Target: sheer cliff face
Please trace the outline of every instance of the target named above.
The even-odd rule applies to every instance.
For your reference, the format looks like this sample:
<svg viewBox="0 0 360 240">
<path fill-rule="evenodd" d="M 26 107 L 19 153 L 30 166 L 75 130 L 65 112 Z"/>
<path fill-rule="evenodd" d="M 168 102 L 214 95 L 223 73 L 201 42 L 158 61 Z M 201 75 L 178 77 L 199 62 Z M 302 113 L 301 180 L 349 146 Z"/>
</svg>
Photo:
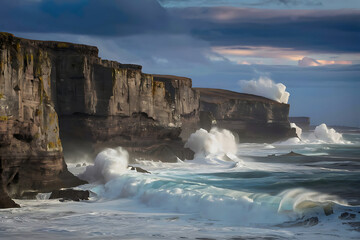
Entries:
<svg viewBox="0 0 360 240">
<path fill-rule="evenodd" d="M 200 93 L 200 107 L 202 124 L 208 127 L 212 126 L 216 120 L 216 125 L 219 127 L 228 129 L 238 134 L 241 142 L 272 142 L 286 139 L 290 137 L 296 137 L 295 130 L 290 128 L 288 117 L 289 111 L 289 105 L 280 103 L 263 97 L 247 94 L 243 94 L 226 90 L 214 89 L 201 89 L 197 89 Z"/>
<path fill-rule="evenodd" d="M 61 141 L 59 135 L 58 117 L 52 101 L 53 96 L 52 67 L 52 57 L 45 47 L 41 47 L 35 42 L 16 38 L 9 34 L 0 33 L 0 193 L 1 197 L 0 201 L 8 199 L 4 191 L 8 192 L 11 196 L 20 196 L 23 190 L 48 190 L 77 184 L 81 182 L 68 172 L 63 158 Z"/>
<path fill-rule="evenodd" d="M 97 50 L 90 46 L 72 45 L 61 43 L 61 48 L 50 49 L 52 56 L 53 69 L 52 80 L 55 84 L 53 90 L 56 94 L 53 101 L 60 118 L 61 137 L 64 141 L 65 157 L 72 155 L 77 152 L 92 154 L 96 153 L 105 147 L 122 146 L 127 148 L 132 156 L 138 156 L 139 151 L 147 154 L 154 151 L 153 147 L 157 144 L 162 144 L 167 141 L 177 141 L 181 147 L 180 139 L 181 129 L 183 124 L 194 130 L 198 121 L 199 95 L 192 87 L 191 79 L 172 76 L 163 77 L 142 73 L 141 66 L 119 63 L 100 59 L 97 55 Z"/>
</svg>

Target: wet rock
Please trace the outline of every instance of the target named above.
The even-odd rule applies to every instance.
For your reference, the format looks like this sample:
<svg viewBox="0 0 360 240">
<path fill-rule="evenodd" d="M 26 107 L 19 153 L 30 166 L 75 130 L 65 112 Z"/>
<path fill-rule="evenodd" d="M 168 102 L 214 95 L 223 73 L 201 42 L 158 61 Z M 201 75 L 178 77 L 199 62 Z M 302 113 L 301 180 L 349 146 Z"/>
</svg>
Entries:
<svg viewBox="0 0 360 240">
<path fill-rule="evenodd" d="M 20 206 L 11 199 L 7 194 L 6 190 L 0 184 L 0 208 L 19 208 Z"/>
<path fill-rule="evenodd" d="M 152 174 L 146 170 L 139 167 L 130 166 L 129 164 L 130 170 L 134 170 L 141 173 L 145 173 Z"/>
<path fill-rule="evenodd" d="M 338 218 L 342 220 L 350 220 L 355 218 L 356 216 L 356 214 L 345 212 L 341 214 Z"/>
<path fill-rule="evenodd" d="M 306 219 L 302 221 L 303 220 L 299 220 L 295 222 L 288 222 L 278 225 L 280 227 L 303 227 L 301 226 L 309 227 L 317 225 L 319 222 L 319 221 L 318 217 L 313 217 Z"/>
<path fill-rule="evenodd" d="M 286 154 L 281 155 L 279 156 L 288 157 L 293 157 L 300 156 L 304 156 L 304 155 L 297 153 L 296 153 L 292 151 Z"/>
<path fill-rule="evenodd" d="M 295 226 L 305 226 L 309 227 L 317 225 L 319 222 L 318 217 L 313 217 L 309 218 L 301 222 L 299 222 L 296 224 L 293 225 Z"/>
<path fill-rule="evenodd" d="M 60 198 L 60 201 L 72 201 L 89 200 L 90 192 L 86 190 L 87 191 L 70 189 L 66 189 L 64 190 L 56 190 L 52 192 L 49 199 L 56 199 Z"/>
</svg>

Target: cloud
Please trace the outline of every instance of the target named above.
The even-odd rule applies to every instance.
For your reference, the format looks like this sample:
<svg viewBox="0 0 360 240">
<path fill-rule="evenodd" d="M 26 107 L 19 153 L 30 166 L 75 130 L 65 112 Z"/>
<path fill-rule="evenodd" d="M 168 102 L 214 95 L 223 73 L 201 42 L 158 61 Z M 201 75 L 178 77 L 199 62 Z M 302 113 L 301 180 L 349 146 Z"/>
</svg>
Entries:
<svg viewBox="0 0 360 240">
<path fill-rule="evenodd" d="M 341 53 L 348 52 L 360 52 L 360 34 L 360 11 L 356 10 L 329 10 L 325 11 L 305 10 L 288 10 L 250 9 L 222 7 L 214 7 L 210 8 L 191 8 L 169 9 L 173 14 L 187 21 L 190 27 L 192 35 L 210 42 L 214 46 L 257 46 L 255 47 L 267 46 L 279 48 L 290 48 L 303 51 L 334 52 Z"/>
<path fill-rule="evenodd" d="M 312 51 L 341 53 L 360 52 L 360 23 L 360 10 L 325 10 L 321 11 L 309 10 L 293 10 L 249 9 L 230 7 L 214 7 L 208 8 L 204 7 L 190 8 L 164 8 L 155 0 L 109 0 L 105 1 L 91 0 L 52 0 L 40 1 L 18 0 L 0 0 L 0 31 L 18 32 L 63 33 L 104 36 L 126 36 L 146 34 L 171 34 L 188 35 L 208 42 L 213 46 L 245 46 L 283 48 L 290 48 L 301 51 Z"/>
<path fill-rule="evenodd" d="M 319 0 L 241 0 L 243 1 L 235 0 L 205 0 L 207 1 L 201 0 L 158 0 L 162 5 L 166 7 L 183 7 L 198 6 L 202 7 L 207 6 L 250 6 L 254 7 L 255 6 L 288 6 L 286 7 L 295 6 L 310 6 L 312 7 L 317 6 L 321 6 L 324 4 Z"/>
<path fill-rule="evenodd" d="M 167 32 L 172 33 L 182 28 L 168 15 L 166 10 L 155 0 L 109 0 L 105 1 L 89 0 L 57 0 L 35 1 L 13 0 L 15 1 L 0 0 L 0 29 L 4 31 L 62 33 L 70 33 L 96 35 L 111 36 L 121 36 L 137 34 Z"/>
<path fill-rule="evenodd" d="M 351 65 L 352 63 L 352 61 L 344 61 L 326 60 L 318 60 L 311 58 L 307 57 L 303 57 L 302 59 L 298 61 L 298 66 L 303 67 L 315 66 L 332 65 Z"/>
</svg>

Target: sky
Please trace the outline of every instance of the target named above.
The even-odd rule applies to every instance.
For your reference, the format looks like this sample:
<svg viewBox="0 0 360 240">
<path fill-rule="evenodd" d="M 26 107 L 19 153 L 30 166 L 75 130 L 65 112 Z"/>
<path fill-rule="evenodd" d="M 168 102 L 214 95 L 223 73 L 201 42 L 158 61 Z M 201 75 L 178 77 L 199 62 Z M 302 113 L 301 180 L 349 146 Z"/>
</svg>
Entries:
<svg viewBox="0 0 360 240">
<path fill-rule="evenodd" d="M 185 76 L 193 79 L 193 86 L 219 88 L 242 92 L 238 81 L 267 77 L 278 83 L 283 83 L 290 94 L 290 116 L 309 116 L 313 125 L 324 123 L 331 125 L 360 126 L 360 0 L 183 0 L 5 0 L 0 0 L 0 31 L 10 32 L 18 36 L 32 39 L 66 41 L 98 46 L 101 58 L 143 65 L 143 72 Z"/>
</svg>

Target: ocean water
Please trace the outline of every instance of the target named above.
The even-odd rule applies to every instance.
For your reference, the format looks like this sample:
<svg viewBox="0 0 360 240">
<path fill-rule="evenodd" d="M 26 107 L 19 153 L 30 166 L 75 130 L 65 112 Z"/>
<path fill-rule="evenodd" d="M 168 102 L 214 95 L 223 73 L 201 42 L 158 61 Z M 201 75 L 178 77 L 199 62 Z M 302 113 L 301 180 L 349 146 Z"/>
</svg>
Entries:
<svg viewBox="0 0 360 240">
<path fill-rule="evenodd" d="M 269 144 L 253 144 L 236 142 L 235 138 L 229 131 L 214 129 L 210 131 L 199 130 L 190 137 L 186 145 L 197 153 L 193 160 L 170 163 L 155 162 L 150 159 L 137 161 L 130 164 L 148 170 L 151 174 L 140 173 L 128 169 L 128 153 L 120 148 L 106 150 L 99 154 L 92 165 L 85 167 L 76 167 L 74 163 L 68 166 L 70 170 L 91 183 L 78 188 L 93 191 L 89 201 L 63 203 L 56 200 L 48 200 L 49 194 L 39 194 L 37 200 L 16 200 L 23 208 L 0 210 L 0 239 L 193 239 L 360 239 L 360 133 L 339 134 L 323 125 L 313 132 L 301 134 L 301 139 L 290 139 L 284 142 Z M 288 154 L 291 150 L 299 154 Z"/>
</svg>

